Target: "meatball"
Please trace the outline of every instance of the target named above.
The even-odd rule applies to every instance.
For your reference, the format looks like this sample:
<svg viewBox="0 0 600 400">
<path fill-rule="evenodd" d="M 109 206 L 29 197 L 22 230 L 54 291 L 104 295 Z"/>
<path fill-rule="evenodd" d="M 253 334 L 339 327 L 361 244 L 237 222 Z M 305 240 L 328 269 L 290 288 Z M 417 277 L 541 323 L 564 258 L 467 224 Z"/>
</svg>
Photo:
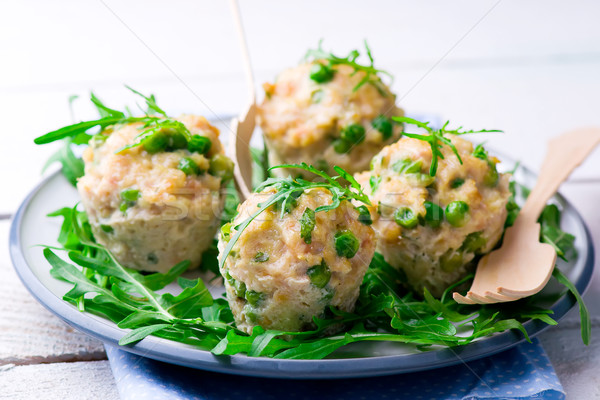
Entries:
<svg viewBox="0 0 600 400">
<path fill-rule="evenodd" d="M 218 129 L 209 124 L 204 117 L 187 115 L 178 120 L 193 134 L 189 147 L 186 139 L 171 129 L 164 129 L 144 144 L 121 151 L 124 147 L 135 142 L 143 127 L 140 123 L 127 124 L 109 127 L 90 141 L 90 146 L 84 151 L 85 175 L 78 181 L 77 188 L 97 242 L 107 247 L 121 263 L 132 268 L 148 271 L 166 272 L 178 262 L 190 260 L 192 269 L 200 264 L 203 251 L 209 246 L 217 230 L 225 199 L 220 189 L 232 175 L 233 163 L 224 156 Z M 162 140 L 171 142 L 171 148 L 161 148 L 156 145 Z"/>
<path fill-rule="evenodd" d="M 329 305 L 348 312 L 353 310 L 365 272 L 374 254 L 375 244 L 374 232 L 371 227 L 358 221 L 359 213 L 351 203 L 345 200 L 334 210 L 314 212 L 317 207 L 331 203 L 332 195 L 327 189 L 318 188 L 307 190 L 296 200 L 293 208 L 281 215 L 280 207 L 272 206 L 263 212 L 245 228 L 227 258 L 221 270 L 225 283 L 227 298 L 238 328 L 248 333 L 257 325 L 270 329 L 289 331 L 301 331 L 314 328 L 313 317 L 323 317 Z M 258 209 L 258 205 L 276 192 L 272 189 L 265 192 L 252 194 L 239 208 L 239 214 L 230 225 L 225 225 L 219 242 L 221 256 L 227 243 L 235 233 L 234 227 Z"/>
<path fill-rule="evenodd" d="M 265 84 L 265 99 L 258 109 L 258 121 L 262 130 L 269 153 L 269 165 L 308 163 L 330 174 L 332 166 L 337 165 L 352 173 L 368 169 L 371 158 L 385 146 L 397 140 L 402 133 L 402 126 L 393 122 L 390 117 L 403 115 L 403 111 L 395 105 L 395 96 L 385 84 L 377 77 L 355 89 L 366 75 L 364 71 L 356 71 L 348 65 L 333 65 L 333 75 L 329 81 L 320 83 L 310 78 L 314 68 L 324 64 L 322 60 L 300 65 L 282 72 L 274 84 Z M 290 170 L 280 169 L 274 172 L 281 177 L 289 174 Z M 314 177 L 299 172 L 307 178 Z"/>
<path fill-rule="evenodd" d="M 440 296 L 446 287 L 468 274 L 472 269 L 475 256 L 491 251 L 501 237 L 507 215 L 506 206 L 510 196 L 508 174 L 499 174 L 496 169 L 497 159 L 488 156 L 486 151 L 479 145 L 475 150 L 471 142 L 452 135 L 446 135 L 455 146 L 462 160 L 462 164 L 446 144 L 441 150 L 444 158 L 440 159 L 435 178 L 429 175 L 432 153 L 429 144 L 421 140 L 405 137 L 385 148 L 373 159 L 371 169 L 356 176 L 373 203 L 370 209 L 377 238 L 377 249 L 389 264 L 405 273 L 407 286 L 421 295 L 425 287 L 435 296 Z"/>
</svg>

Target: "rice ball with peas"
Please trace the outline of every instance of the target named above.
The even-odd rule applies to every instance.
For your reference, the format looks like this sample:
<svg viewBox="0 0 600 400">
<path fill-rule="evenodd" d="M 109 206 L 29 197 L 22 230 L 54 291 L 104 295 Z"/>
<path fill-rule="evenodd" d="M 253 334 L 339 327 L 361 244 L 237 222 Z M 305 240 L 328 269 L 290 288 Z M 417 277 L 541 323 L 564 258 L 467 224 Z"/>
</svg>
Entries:
<svg viewBox="0 0 600 400">
<path fill-rule="evenodd" d="M 141 145 L 129 148 L 144 129 L 142 122 L 107 127 L 90 141 L 89 147 L 84 151 L 85 175 L 78 180 L 77 188 L 86 211 L 96 240 L 110 250 L 121 263 L 128 267 L 146 271 L 166 272 L 178 262 L 190 260 L 192 269 L 200 264 L 203 251 L 208 248 L 218 228 L 224 203 L 224 195 L 221 190 L 233 176 L 233 163 L 224 154 L 219 138 L 219 131 L 202 116 L 185 115 L 176 120 L 171 120 L 142 140 Z M 182 131 L 187 130 L 191 136 L 189 143 Z"/>
<path fill-rule="evenodd" d="M 322 317 L 330 305 L 348 312 L 353 310 L 365 272 L 374 254 L 375 238 L 372 228 L 359 220 L 361 213 L 348 201 L 344 201 L 334 210 L 314 212 L 319 206 L 331 204 L 333 195 L 325 188 L 316 188 L 304 191 L 281 216 L 281 205 L 274 205 L 265 210 L 244 229 L 226 259 L 221 270 L 225 283 L 227 298 L 238 328 L 250 334 L 254 326 L 285 331 L 306 331 L 314 328 L 313 317 Z M 268 189 L 264 192 L 252 194 L 238 209 L 239 214 L 231 223 L 223 226 L 218 246 L 221 258 L 229 241 L 236 233 L 235 227 L 260 208 L 259 204 L 264 202 L 275 193 L 275 189 Z"/>
<path fill-rule="evenodd" d="M 371 170 L 355 175 L 372 202 L 370 209 L 377 238 L 377 249 L 389 264 L 405 273 L 407 286 L 420 295 L 425 287 L 435 296 L 439 297 L 448 286 L 466 276 L 474 267 L 473 259 L 477 256 L 491 251 L 502 236 L 507 215 L 507 204 L 511 195 L 509 188 L 510 175 L 498 173 L 496 169 L 497 159 L 489 156 L 482 146 L 473 147 L 471 142 L 452 135 L 446 135 L 455 146 L 463 164 L 446 144 L 441 149 L 444 158 L 440 160 L 435 177 L 430 176 L 429 169 L 432 159 L 432 152 L 429 144 L 421 140 L 405 137 L 392 145 L 386 147 L 373 159 Z"/>
<path fill-rule="evenodd" d="M 376 76 L 369 77 L 367 83 L 359 84 L 366 76 L 365 71 L 356 71 L 348 65 L 327 66 L 325 60 L 319 60 L 282 71 L 274 84 L 264 84 L 265 99 L 258 109 L 258 119 L 269 153 L 269 165 L 309 163 L 325 172 L 332 173 L 331 167 L 337 165 L 351 173 L 366 170 L 372 157 L 386 145 L 394 142 L 401 136 L 402 126 L 393 122 L 391 116 L 403 116 L 403 111 L 395 105 L 395 96 L 385 84 Z M 279 176 L 289 175 L 290 170 L 278 169 L 273 172 Z M 313 178 L 309 174 L 295 170 L 291 173 L 302 175 L 306 178 Z"/>
</svg>

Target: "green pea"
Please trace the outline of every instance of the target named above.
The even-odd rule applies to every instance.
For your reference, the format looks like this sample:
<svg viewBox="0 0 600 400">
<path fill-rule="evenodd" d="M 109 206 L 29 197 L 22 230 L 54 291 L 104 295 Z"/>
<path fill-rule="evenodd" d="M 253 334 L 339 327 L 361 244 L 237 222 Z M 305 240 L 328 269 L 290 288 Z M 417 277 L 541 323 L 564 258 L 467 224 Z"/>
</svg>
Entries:
<svg viewBox="0 0 600 400">
<path fill-rule="evenodd" d="M 249 321 L 254 323 L 258 321 L 259 317 L 257 312 L 254 308 L 249 305 L 245 305 L 247 306 L 244 306 L 243 311 L 246 317 Z"/>
<path fill-rule="evenodd" d="M 431 185 L 435 182 L 435 177 L 431 176 L 427 173 L 412 173 L 414 174 L 409 174 L 407 175 L 407 179 L 412 183 L 410 184 L 417 185 L 423 187 L 427 187 Z"/>
<path fill-rule="evenodd" d="M 112 233 L 114 232 L 114 228 L 111 226 L 110 225 L 106 225 L 102 224 L 103 225 L 100 225 L 101 230 L 107 233 Z"/>
<path fill-rule="evenodd" d="M 382 179 L 380 176 L 376 176 L 372 175 L 369 180 L 369 184 L 371 189 L 371 193 L 373 193 L 374 194 L 380 184 Z"/>
<path fill-rule="evenodd" d="M 185 136 L 180 132 L 176 130 L 169 130 L 168 134 L 167 149 L 169 151 L 181 149 L 186 149 L 188 146 L 188 142 Z"/>
<path fill-rule="evenodd" d="M 124 214 L 125 214 L 130 206 L 129 206 L 127 202 L 121 202 L 121 204 L 119 206 L 119 210 Z"/>
<path fill-rule="evenodd" d="M 353 144 L 359 144 L 364 141 L 365 137 L 365 129 L 362 125 L 354 123 L 356 124 L 351 124 L 341 129 L 340 135 L 341 139 L 345 140 Z"/>
<path fill-rule="evenodd" d="M 456 178 L 450 183 L 450 187 L 454 189 L 458 188 L 464 184 L 465 180 L 461 178 Z"/>
<path fill-rule="evenodd" d="M 370 225 L 373 223 L 369 209 L 364 205 L 362 205 L 355 208 L 359 211 L 358 221 L 366 225 Z"/>
<path fill-rule="evenodd" d="M 142 139 L 141 143 L 143 147 L 148 153 L 153 154 L 165 150 L 167 146 L 168 142 L 168 138 L 166 134 L 162 131 L 158 131 Z"/>
<path fill-rule="evenodd" d="M 319 288 L 323 288 L 329 283 L 331 276 L 331 271 L 323 259 L 321 264 L 316 265 L 311 267 L 307 270 L 307 274 L 310 280 L 313 285 Z"/>
<path fill-rule="evenodd" d="M 339 257 L 344 257 L 350 259 L 356 254 L 360 246 L 360 243 L 356 236 L 349 230 L 343 230 L 336 233 L 334 238 L 336 251 Z"/>
<path fill-rule="evenodd" d="M 444 212 L 442 208 L 438 205 L 428 201 L 424 201 L 424 206 L 426 210 L 425 219 L 425 223 L 431 227 L 436 228 L 440 226 L 442 221 L 444 217 Z"/>
<path fill-rule="evenodd" d="M 223 275 L 225 279 L 230 285 L 234 290 L 235 295 L 240 298 L 244 298 L 245 296 L 246 290 L 246 286 L 244 282 L 243 281 L 239 281 L 235 279 L 230 275 L 228 271 L 225 271 L 224 275 Z"/>
<path fill-rule="evenodd" d="M 451 249 L 443 254 L 440 259 L 440 266 L 443 271 L 447 272 L 451 272 L 459 268 L 464 264 L 463 259 L 462 253 Z"/>
<path fill-rule="evenodd" d="M 480 254 L 487 243 L 487 241 L 482 234 L 484 232 L 480 231 L 478 232 L 474 232 L 469 234 L 465 239 L 460 249 L 470 253 Z"/>
<path fill-rule="evenodd" d="M 236 296 L 240 298 L 244 298 L 246 293 L 246 285 L 243 281 L 239 281 L 234 279 L 232 279 L 232 286 L 234 289 Z"/>
<path fill-rule="evenodd" d="M 200 154 L 204 154 L 208 153 L 212 145 L 211 140 L 207 137 L 199 135 L 193 135 L 191 139 L 188 143 L 188 150 L 191 152 L 196 152 Z"/>
<path fill-rule="evenodd" d="M 350 151 L 352 147 L 352 143 L 346 140 L 339 138 L 335 139 L 332 143 L 334 149 L 336 153 L 341 154 L 342 154 L 346 153 Z"/>
<path fill-rule="evenodd" d="M 335 71 L 329 66 L 325 64 L 317 63 L 311 67 L 309 78 L 318 83 L 325 83 L 330 81 L 333 79 Z"/>
<path fill-rule="evenodd" d="M 370 163 L 370 170 L 372 170 L 377 166 L 382 164 L 382 156 L 377 155 L 373 157 Z"/>
<path fill-rule="evenodd" d="M 320 302 L 321 302 L 325 304 L 329 304 L 335 295 L 335 291 L 334 289 L 330 287 L 326 287 L 325 290 L 326 292 L 320 300 Z"/>
<path fill-rule="evenodd" d="M 251 290 L 246 290 L 245 293 L 245 297 L 249 304 L 255 307 L 262 301 L 264 300 L 264 294 L 262 293 Z"/>
<path fill-rule="evenodd" d="M 202 171 L 194 160 L 188 157 L 183 157 L 180 161 L 177 168 L 182 171 L 187 175 L 198 175 L 202 173 Z"/>
<path fill-rule="evenodd" d="M 121 191 L 120 195 L 122 200 L 130 202 L 134 202 L 138 200 L 139 199 L 141 195 L 139 190 L 135 189 L 126 189 L 122 191 Z"/>
<path fill-rule="evenodd" d="M 459 227 L 464 226 L 468 219 L 469 213 L 469 207 L 467 203 L 463 201 L 453 201 L 446 206 L 446 219 L 451 225 L 455 227 Z"/>
<path fill-rule="evenodd" d="M 394 219 L 397 224 L 407 229 L 412 229 L 418 225 L 418 217 L 411 208 L 407 207 L 400 207 L 395 211 L 394 215 Z"/>
<path fill-rule="evenodd" d="M 497 184 L 499 179 L 499 175 L 496 168 L 496 164 L 490 161 L 489 163 L 488 161 L 488 169 L 485 175 L 484 176 L 484 184 L 490 187 L 495 187 Z"/>
<path fill-rule="evenodd" d="M 393 132 L 393 128 L 392 121 L 384 115 L 380 115 L 374 119 L 371 124 L 373 128 L 379 131 L 382 135 L 383 141 L 387 140 L 392 137 Z"/>
<path fill-rule="evenodd" d="M 311 94 L 311 102 L 317 104 L 321 102 L 324 96 L 324 94 L 323 90 L 319 89 L 320 90 L 313 91 Z"/>
<path fill-rule="evenodd" d="M 221 178 L 222 184 L 230 181 L 233 177 L 234 163 L 226 156 L 222 154 L 218 154 L 211 158 L 209 168 L 209 173 L 214 176 Z"/>
<path fill-rule="evenodd" d="M 267 253 L 261 252 L 257 252 L 254 258 L 253 259 L 254 262 L 256 262 L 260 263 L 265 262 L 269 260 L 269 256 Z"/>
<path fill-rule="evenodd" d="M 422 161 L 418 160 L 414 161 L 408 158 L 406 159 L 400 160 L 392 164 L 391 169 L 395 172 L 403 174 L 416 174 L 421 172 L 422 165 Z"/>
</svg>

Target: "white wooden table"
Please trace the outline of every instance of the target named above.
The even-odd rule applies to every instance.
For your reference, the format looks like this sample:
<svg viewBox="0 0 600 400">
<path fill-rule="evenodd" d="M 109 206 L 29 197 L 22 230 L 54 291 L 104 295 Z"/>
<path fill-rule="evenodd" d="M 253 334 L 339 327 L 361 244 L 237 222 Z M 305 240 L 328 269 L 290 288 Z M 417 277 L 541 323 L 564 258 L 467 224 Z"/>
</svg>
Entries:
<svg viewBox="0 0 600 400">
<path fill-rule="evenodd" d="M 246 90 L 231 17 L 225 2 L 80 0 L 0 2 L 0 182 L 0 399 L 115 399 L 119 396 L 101 343 L 75 331 L 50 314 L 29 295 L 14 273 L 7 250 L 9 217 L 40 178 L 41 165 L 55 147 L 34 147 L 32 138 L 72 121 L 66 98 L 75 93 L 86 97 L 90 90 L 117 107 L 134 99 L 122 89 L 123 82 L 156 95 L 163 107 L 172 113 L 191 112 L 210 115 L 235 112 L 241 108 Z M 501 128 L 507 133 L 489 137 L 489 146 L 510 154 L 535 170 L 543 156 L 545 140 L 567 129 L 584 125 L 600 125 L 600 24 L 600 3 L 593 1 L 485 1 L 379 2 L 317 0 L 290 2 L 242 0 L 241 6 L 258 82 L 272 80 L 278 71 L 299 61 L 307 47 L 313 47 L 324 37 L 324 46 L 342 55 L 368 38 L 378 66 L 395 73 L 394 87 L 400 105 L 413 114 L 436 114 L 469 128 Z M 597 272 L 585 297 L 593 316 L 593 342 L 587 348 L 581 344 L 577 313 L 571 313 L 558 325 L 540 336 L 570 399 L 600 398 L 600 277 Z M 596 248 L 600 250 L 600 158 L 598 149 L 561 190 L 585 218 L 592 232 Z M 74 106 L 79 120 L 93 116 L 93 109 L 81 98 Z"/>
</svg>

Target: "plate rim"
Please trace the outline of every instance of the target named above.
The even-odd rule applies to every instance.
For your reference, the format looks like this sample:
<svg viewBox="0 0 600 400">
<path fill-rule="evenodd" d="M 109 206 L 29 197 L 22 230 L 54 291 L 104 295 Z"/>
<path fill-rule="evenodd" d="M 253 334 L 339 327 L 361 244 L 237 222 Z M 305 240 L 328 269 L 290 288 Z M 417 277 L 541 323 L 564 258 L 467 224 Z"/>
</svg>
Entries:
<svg viewBox="0 0 600 400">
<path fill-rule="evenodd" d="M 209 351 L 178 344 L 168 340 L 155 337 L 149 337 L 131 346 L 119 346 L 118 341 L 126 331 L 107 321 L 80 311 L 57 296 L 36 277 L 24 256 L 20 239 L 23 219 L 31 202 L 38 192 L 62 171 L 58 170 L 45 178 L 35 186 L 22 202 L 12 220 L 9 233 L 9 251 L 14 268 L 21 281 L 33 297 L 47 309 L 69 325 L 109 345 L 134 354 L 164 362 L 199 369 L 236 375 L 268 378 L 299 379 L 335 379 L 382 376 L 422 371 L 454 365 L 490 356 L 513 347 L 526 341 L 522 333 L 509 330 L 455 349 L 449 348 L 407 355 L 388 355 L 360 358 L 350 358 L 311 360 L 300 360 L 278 359 L 240 355 L 226 356 L 213 354 Z M 576 208 L 557 192 L 558 197 L 567 204 L 585 233 L 585 241 L 587 245 L 587 256 L 578 280 L 574 284 L 582 295 L 588 288 L 594 268 L 594 246 L 589 229 Z M 568 294 L 561 297 L 552 307 L 554 319 L 558 322 L 577 303 L 572 295 Z M 523 324 L 531 339 L 551 326 L 540 321 L 531 320 Z M 522 166 L 528 173 L 533 172 Z"/>
</svg>

